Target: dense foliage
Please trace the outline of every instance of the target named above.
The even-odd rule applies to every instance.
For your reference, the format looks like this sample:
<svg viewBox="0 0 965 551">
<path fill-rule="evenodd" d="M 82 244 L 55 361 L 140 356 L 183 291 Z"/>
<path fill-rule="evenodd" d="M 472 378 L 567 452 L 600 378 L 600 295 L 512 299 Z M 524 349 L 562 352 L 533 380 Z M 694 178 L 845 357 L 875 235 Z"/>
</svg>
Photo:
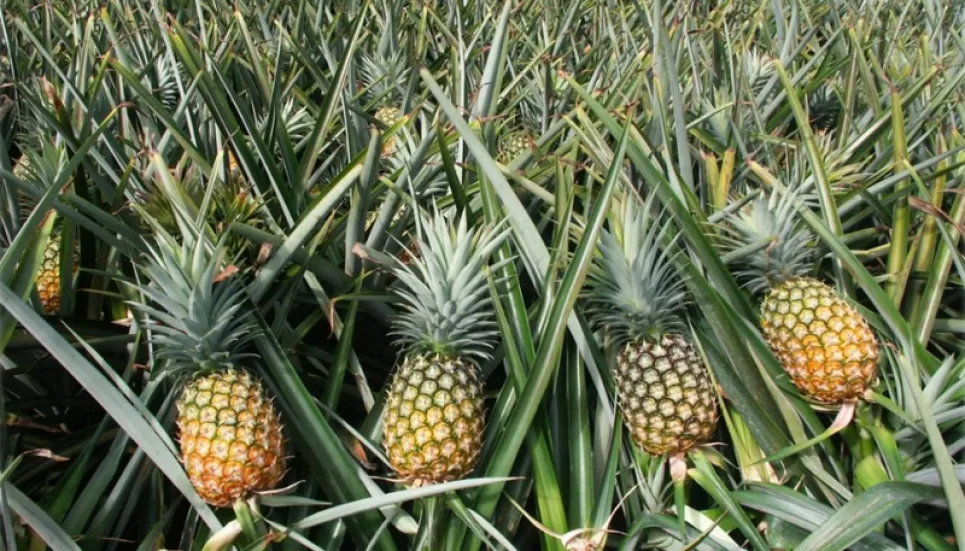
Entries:
<svg viewBox="0 0 965 551">
<path fill-rule="evenodd" d="M 0 466 L 0 550 L 227 549 L 630 549 L 965 550 L 965 255 L 965 8 L 960 1 L 822 0 L 366 0 L 360 1 L 0 0 Z"/>
</svg>

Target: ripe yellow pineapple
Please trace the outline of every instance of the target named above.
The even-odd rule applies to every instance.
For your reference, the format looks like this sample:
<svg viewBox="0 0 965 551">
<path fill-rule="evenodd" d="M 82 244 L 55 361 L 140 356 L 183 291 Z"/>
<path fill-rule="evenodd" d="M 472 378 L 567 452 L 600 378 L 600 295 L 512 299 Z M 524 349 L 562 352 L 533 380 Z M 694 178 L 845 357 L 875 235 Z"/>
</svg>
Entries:
<svg viewBox="0 0 965 551">
<path fill-rule="evenodd" d="M 253 492 L 273 489 L 284 476 L 285 468 L 284 441 L 280 416 L 266 396 L 262 384 L 247 372 L 229 368 L 198 376 L 186 384 L 177 402 L 179 435 L 182 456 L 190 481 L 205 501 L 214 506 L 225 507 Z"/>
<path fill-rule="evenodd" d="M 61 290 L 61 252 L 63 239 L 62 222 L 58 220 L 44 247 L 41 264 L 34 279 L 35 287 L 41 302 L 42 311 L 47 315 L 53 315 L 59 311 L 62 297 Z M 12 172 L 18 178 L 26 182 L 35 183 L 40 180 L 34 169 L 29 155 L 25 154 L 18 159 L 13 168 Z M 18 201 L 20 206 L 21 216 L 25 219 L 36 206 L 36 202 L 33 198 L 22 192 L 18 192 Z M 77 267 L 74 263 L 73 272 L 77 272 Z"/>
<path fill-rule="evenodd" d="M 51 235 L 44 250 L 41 265 L 35 278 L 35 286 L 42 305 L 43 312 L 48 315 L 52 315 L 58 312 L 61 302 L 61 257 L 62 233 L 56 230 Z"/>
<path fill-rule="evenodd" d="M 686 300 L 681 279 L 674 273 L 672 245 L 666 248 L 662 246 L 672 226 L 652 213 L 652 200 L 640 207 L 629 197 L 621 215 L 612 220 L 610 229 L 601 235 L 599 251 L 590 274 L 588 301 L 588 312 L 595 327 L 602 332 L 615 351 L 614 372 L 618 402 L 634 441 L 649 454 L 669 456 L 678 462 L 687 451 L 707 441 L 715 430 L 718 418 L 717 402 L 711 378 L 700 357 L 684 335 L 685 325 L 678 312 Z"/>
<path fill-rule="evenodd" d="M 758 199 L 731 218 L 736 247 L 772 240 L 772 244 L 740 259 L 736 274 L 745 281 L 751 292 L 767 291 L 761 307 L 761 328 L 769 347 L 799 390 L 813 401 L 830 405 L 853 403 L 862 397 L 876 375 L 879 347 L 876 337 L 864 317 L 831 287 L 821 281 L 806 276 L 813 259 L 812 234 L 797 221 L 794 208 L 795 194 L 772 194 Z"/>
<path fill-rule="evenodd" d="M 407 351 L 390 384 L 384 421 L 383 443 L 391 466 L 402 481 L 412 487 L 460 479 L 471 472 L 481 449 L 484 426 L 483 386 L 477 374 L 476 359 L 487 357 L 495 334 L 492 308 L 484 267 L 492 251 L 504 240 L 508 232 L 492 228 L 479 232 L 468 228 L 465 215 L 456 224 L 450 217 L 438 213 L 422 222 L 423 237 L 416 241 L 420 253 L 407 264 L 394 260 L 391 267 L 400 285 L 397 293 L 402 302 L 402 312 L 395 322 L 395 333 Z"/>
<path fill-rule="evenodd" d="M 202 498 L 213 507 L 225 507 L 277 486 L 285 475 L 285 443 L 280 416 L 259 380 L 238 364 L 242 359 L 241 349 L 257 334 L 251 310 L 245 308 L 245 289 L 237 277 L 218 276 L 225 268 L 223 244 L 218 246 L 215 254 L 206 253 L 204 243 L 178 243 L 171 236 L 159 234 L 143 271 L 151 281 L 150 286 L 140 287 L 140 291 L 157 305 L 131 303 L 132 308 L 141 310 L 159 322 L 151 326 L 157 359 L 166 361 L 161 373 L 174 375 L 186 381 L 176 402 L 181 456 L 191 483 Z"/>
<path fill-rule="evenodd" d="M 404 83 L 408 74 L 407 60 L 403 51 L 396 51 L 390 54 L 378 52 L 363 55 L 361 61 L 361 76 L 362 84 L 369 102 L 378 106 L 373 116 L 380 124 L 387 128 L 396 124 L 403 118 L 404 114 L 400 106 L 401 100 L 400 90 L 404 89 Z M 397 137 L 393 136 L 383 142 L 383 157 L 392 156 L 398 149 Z"/>
</svg>

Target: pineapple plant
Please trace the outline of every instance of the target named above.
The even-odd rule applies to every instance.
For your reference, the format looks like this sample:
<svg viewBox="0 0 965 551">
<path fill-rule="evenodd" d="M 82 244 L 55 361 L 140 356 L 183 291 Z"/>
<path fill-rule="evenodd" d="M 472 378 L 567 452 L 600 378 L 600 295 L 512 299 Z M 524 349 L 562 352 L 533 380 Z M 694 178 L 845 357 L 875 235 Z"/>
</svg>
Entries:
<svg viewBox="0 0 965 551">
<path fill-rule="evenodd" d="M 157 306 L 132 302 L 130 306 L 158 320 L 152 327 L 157 359 L 166 363 L 158 375 L 175 377 L 182 385 L 176 404 L 181 457 L 191 483 L 205 502 L 216 507 L 227 507 L 258 492 L 274 489 L 284 476 L 286 468 L 285 443 L 281 418 L 264 386 L 256 376 L 240 365 L 246 356 L 241 349 L 258 334 L 251 310 L 245 309 L 246 291 L 238 276 L 225 276 L 232 271 L 224 262 L 224 248 L 220 245 L 213 254 L 207 254 L 204 242 L 180 244 L 158 226 L 156 244 L 142 269 L 152 283 L 138 289 Z"/>
<path fill-rule="evenodd" d="M 796 218 L 795 204 L 799 194 L 768 193 L 757 199 L 730 217 L 734 248 L 745 247 L 771 240 L 767 247 L 749 247 L 753 252 L 739 259 L 740 264 L 735 273 L 752 293 L 764 295 L 761 307 L 761 328 L 767 344 L 795 385 L 806 397 L 820 404 L 831 405 L 853 404 L 861 398 L 875 378 L 880 346 L 866 319 L 832 287 L 808 275 L 814 259 L 813 236 Z"/>
<path fill-rule="evenodd" d="M 216 236 L 225 238 L 225 247 L 228 258 L 233 259 L 243 256 L 248 260 L 254 259 L 257 253 L 248 240 L 228 230 L 233 221 L 257 227 L 264 227 L 264 220 L 260 212 L 263 203 L 253 192 L 233 154 L 229 151 L 227 155 L 227 170 L 224 178 L 219 178 L 212 187 L 208 187 L 211 180 L 206 180 L 191 164 L 181 171 L 180 185 L 186 199 L 198 207 L 207 205 L 207 218 Z M 179 215 L 174 204 L 159 184 L 150 183 L 134 194 L 134 203 L 139 206 L 135 209 L 141 216 L 142 229 L 149 230 L 156 224 L 172 235 L 178 235 L 178 219 Z M 210 201 L 205 201 L 205 193 L 211 193 Z"/>
<path fill-rule="evenodd" d="M 42 312 L 46 315 L 54 315 L 59 311 L 62 300 L 61 264 L 62 260 L 63 228 L 63 221 L 57 221 L 43 249 L 41 263 L 34 278 L 35 289 L 39 298 Z M 22 155 L 14 165 L 12 172 L 18 178 L 26 182 L 36 185 L 42 185 L 45 169 L 49 168 L 39 153 L 31 151 Z M 35 200 L 26 194 L 18 191 L 18 198 L 21 219 L 25 219 L 36 205 Z M 39 162 L 40 168 L 39 172 L 34 167 L 34 162 Z M 73 263 L 73 274 L 77 273 L 77 264 Z M 31 161 L 31 155 L 37 155 L 36 161 Z M 78 251 L 75 243 L 74 251 L 75 257 Z"/>
<path fill-rule="evenodd" d="M 390 128 L 403 120 L 404 115 L 400 102 L 398 87 L 405 80 L 406 74 L 405 58 L 400 51 L 393 55 L 385 55 L 378 53 L 362 56 L 361 69 L 362 84 L 370 100 L 374 103 L 375 107 L 373 118 L 385 128 Z M 398 150 L 395 136 L 391 136 L 383 144 L 383 157 L 390 157 Z"/>
<path fill-rule="evenodd" d="M 391 270 L 400 284 L 396 291 L 404 309 L 394 322 L 394 331 L 404 348 L 404 356 L 389 385 L 384 422 L 383 443 L 390 465 L 402 482 L 412 487 L 461 479 L 471 472 L 481 449 L 485 418 L 482 386 L 476 362 L 488 357 L 496 331 L 485 268 L 488 258 L 508 234 L 497 226 L 482 230 L 470 228 L 464 215 L 456 222 L 450 216 L 437 213 L 422 220 L 423 235 L 416 241 L 419 253 L 407 264 L 393 259 Z"/>
<path fill-rule="evenodd" d="M 619 216 L 611 220 L 610 230 L 603 232 L 590 276 L 587 304 L 591 322 L 605 337 L 608 348 L 614 351 L 613 368 L 618 403 L 624 414 L 625 422 L 635 442 L 649 454 L 659 456 L 668 455 L 678 462 L 686 452 L 707 441 L 714 432 L 719 417 L 712 379 L 697 352 L 684 333 L 685 323 L 680 311 L 686 301 L 682 280 L 675 274 L 673 245 L 666 242 L 671 226 L 653 211 L 652 199 L 640 206 L 632 198 L 628 198 Z"/>
</svg>

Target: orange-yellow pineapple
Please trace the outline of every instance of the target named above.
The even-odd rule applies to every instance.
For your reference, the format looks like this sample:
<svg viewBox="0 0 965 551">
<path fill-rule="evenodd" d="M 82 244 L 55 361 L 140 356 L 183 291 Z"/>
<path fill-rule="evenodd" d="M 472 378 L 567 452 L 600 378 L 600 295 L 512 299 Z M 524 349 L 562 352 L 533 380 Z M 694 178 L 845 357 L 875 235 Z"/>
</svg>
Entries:
<svg viewBox="0 0 965 551">
<path fill-rule="evenodd" d="M 246 295 L 243 284 L 235 277 L 218 277 L 225 268 L 223 243 L 212 256 L 204 253 L 204 244 L 179 243 L 166 234 L 159 234 L 149 259 L 142 269 L 152 283 L 139 289 L 155 305 L 131 304 L 159 322 L 151 327 L 158 360 L 164 361 L 163 373 L 175 374 L 186 380 L 177 402 L 181 456 L 191 482 L 202 498 L 212 506 L 223 507 L 276 487 L 285 474 L 285 443 L 280 416 L 262 384 L 254 375 L 240 366 L 241 350 L 254 336 L 256 329 L 245 303 Z"/>
<path fill-rule="evenodd" d="M 799 390 L 813 401 L 830 405 L 853 403 L 862 397 L 875 378 L 879 353 L 878 341 L 865 318 L 830 286 L 806 275 L 813 261 L 812 234 L 797 220 L 794 204 L 796 195 L 772 195 L 757 200 L 731 218 L 737 246 L 757 244 L 770 240 L 771 244 L 739 259 L 736 274 L 744 279 L 752 292 L 766 291 L 761 308 L 761 328 L 768 345 Z"/>
</svg>

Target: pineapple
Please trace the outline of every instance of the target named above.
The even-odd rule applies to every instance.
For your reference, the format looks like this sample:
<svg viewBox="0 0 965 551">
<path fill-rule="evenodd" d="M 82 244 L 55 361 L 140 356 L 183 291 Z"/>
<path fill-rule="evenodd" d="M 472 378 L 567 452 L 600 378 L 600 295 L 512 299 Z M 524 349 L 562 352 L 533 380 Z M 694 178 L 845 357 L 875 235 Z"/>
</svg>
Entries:
<svg viewBox="0 0 965 551">
<path fill-rule="evenodd" d="M 217 248 L 215 254 L 206 253 L 206 244 L 181 244 L 162 230 L 158 230 L 157 243 L 143 269 L 153 284 L 139 289 L 158 306 L 130 303 L 159 322 L 152 327 L 158 359 L 167 360 L 163 374 L 173 374 L 185 382 L 176 403 L 181 456 L 191 483 L 202 498 L 213 507 L 224 507 L 253 496 L 256 492 L 274 489 L 284 476 L 286 460 L 281 418 L 261 382 L 238 364 L 245 357 L 240 350 L 256 335 L 251 310 L 245 307 L 245 290 L 237 276 L 225 278 L 223 245 Z"/>
<path fill-rule="evenodd" d="M 860 313 L 830 286 L 806 275 L 814 258 L 811 233 L 796 220 L 794 209 L 795 194 L 780 195 L 773 193 L 759 198 L 731 217 L 735 248 L 772 240 L 772 244 L 741 259 L 741 267 L 735 272 L 753 293 L 766 292 L 761 307 L 761 328 L 769 347 L 799 390 L 813 401 L 828 405 L 852 404 L 862 397 L 876 375 L 879 345 L 868 323 Z"/>
<path fill-rule="evenodd" d="M 820 85 L 808 98 L 808 108 L 810 124 L 815 131 L 826 133 L 836 127 L 842 111 L 842 105 L 840 100 L 833 90 L 828 85 Z"/>
<path fill-rule="evenodd" d="M 44 248 L 40 267 L 34 279 L 36 289 L 40 300 L 43 313 L 47 315 L 54 315 L 59 311 L 61 303 L 61 251 L 63 239 L 63 222 L 57 222 Z M 24 154 L 15 164 L 12 171 L 16 177 L 26 182 L 35 184 L 39 182 L 42 175 L 35 170 L 28 154 Z M 36 206 L 34 198 L 18 190 L 18 198 L 21 218 L 25 219 Z M 77 267 L 74 263 L 73 272 L 77 272 Z M 77 251 L 75 246 L 75 256 Z"/>
<path fill-rule="evenodd" d="M 672 248 L 661 246 L 671 228 L 662 218 L 651 214 L 652 200 L 641 206 L 629 198 L 621 218 L 601 235 L 599 255 L 595 259 L 589 283 L 588 309 L 593 325 L 604 334 L 611 349 L 615 351 L 614 372 L 618 402 L 634 441 L 649 454 L 679 460 L 687 451 L 708 440 L 716 428 L 718 413 L 713 383 L 706 368 L 694 348 L 683 334 L 685 325 L 679 311 L 685 302 L 683 283 L 674 273 Z"/>
<path fill-rule="evenodd" d="M 193 164 L 183 171 L 180 183 L 182 193 L 197 207 L 207 204 L 207 220 L 217 237 L 224 236 L 228 259 L 235 259 L 242 255 L 248 260 L 253 260 L 257 252 L 243 236 L 229 231 L 231 224 L 237 221 L 257 228 L 265 225 L 260 211 L 262 202 L 253 192 L 233 154 L 229 151 L 227 155 L 227 169 L 225 177 L 217 181 L 217 185 L 211 191 L 211 200 L 205 203 L 208 181 L 201 177 Z M 140 204 L 139 210 L 142 214 L 143 227 L 150 230 L 152 225 L 148 219 L 160 225 L 167 233 L 178 234 L 178 215 L 174 204 L 166 193 L 159 185 L 149 184 L 144 191 L 135 192 L 135 201 Z"/>
<path fill-rule="evenodd" d="M 406 78 L 407 70 L 402 52 L 398 52 L 394 55 L 383 55 L 378 53 L 368 56 L 363 56 L 361 66 L 362 83 L 369 98 L 377 105 L 373 116 L 375 120 L 386 128 L 390 128 L 403 120 L 404 114 L 400 105 L 399 86 Z M 383 145 L 383 157 L 390 157 L 398 150 L 395 135 L 385 141 Z"/>
<path fill-rule="evenodd" d="M 384 421 L 383 443 L 391 466 L 403 483 L 413 487 L 459 479 L 471 472 L 481 448 L 484 426 L 483 386 L 477 371 L 476 360 L 487 358 L 495 333 L 492 306 L 484 267 L 490 255 L 505 239 L 507 232 L 496 228 L 480 231 L 468 228 L 464 215 L 455 224 L 450 216 L 437 214 L 421 222 L 424 236 L 416 241 L 420 253 L 407 265 L 393 258 L 390 268 L 400 283 L 397 293 L 403 304 L 403 312 L 394 322 L 395 333 L 405 348 L 405 356 L 390 383 Z"/>
<path fill-rule="evenodd" d="M 507 165 L 511 163 L 524 152 L 529 148 L 531 138 L 527 131 L 517 131 L 505 135 L 499 140 L 496 160 L 502 164 Z"/>
<path fill-rule="evenodd" d="M 56 314 L 60 308 L 61 300 L 61 249 L 63 238 L 62 232 L 55 229 L 51 235 L 44 249 L 41 265 L 35 277 L 35 286 L 41 302 L 43 312 L 47 315 Z"/>
</svg>

